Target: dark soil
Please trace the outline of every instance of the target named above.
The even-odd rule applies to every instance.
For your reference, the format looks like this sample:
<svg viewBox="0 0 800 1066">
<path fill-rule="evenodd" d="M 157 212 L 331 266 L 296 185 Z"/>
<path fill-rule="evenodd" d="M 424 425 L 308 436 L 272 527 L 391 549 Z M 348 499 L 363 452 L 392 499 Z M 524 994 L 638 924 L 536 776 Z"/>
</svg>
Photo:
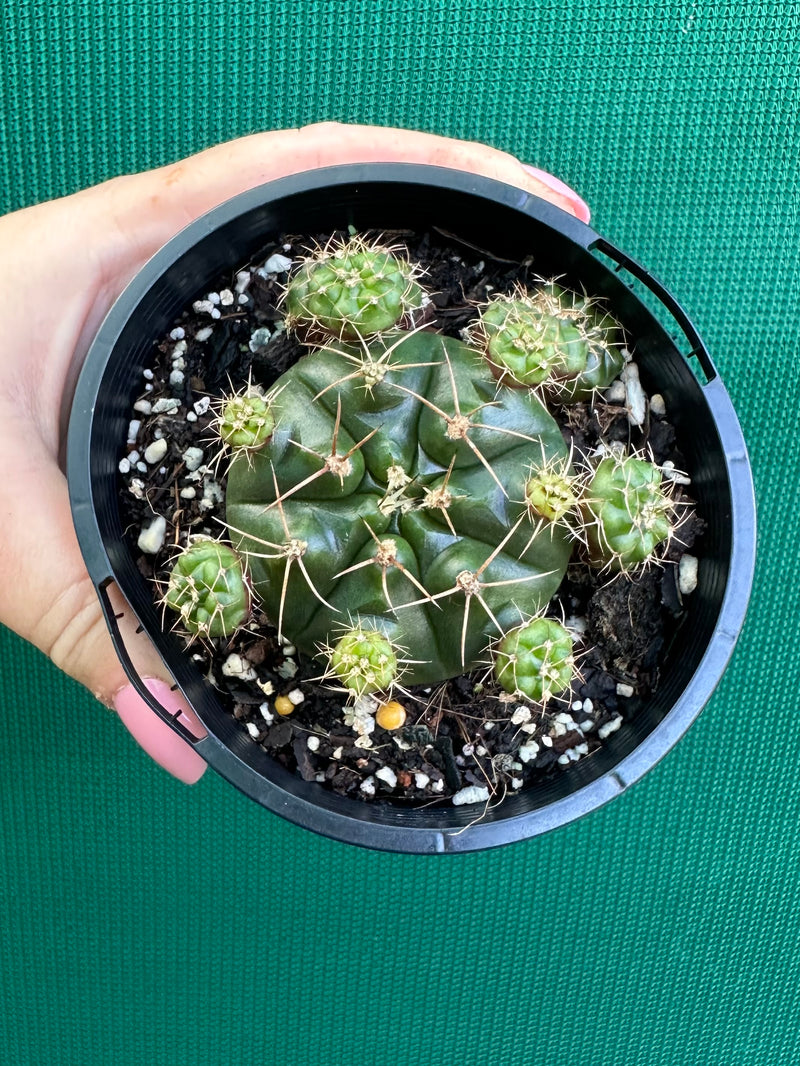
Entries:
<svg viewBox="0 0 800 1066">
<path fill-rule="evenodd" d="M 405 728 L 389 734 L 376 726 L 367 747 L 345 720 L 342 695 L 319 683 L 320 664 L 279 643 L 274 627 L 257 610 L 248 628 L 210 647 L 194 640 L 187 651 L 219 690 L 220 700 L 256 743 L 300 777 L 361 800 L 380 798 L 417 803 L 444 802 L 471 785 L 494 794 L 532 786 L 595 752 L 610 734 L 637 711 L 657 687 L 664 653 L 684 611 L 677 581 L 677 562 L 703 530 L 682 487 L 674 487 L 682 524 L 658 563 L 630 576 L 598 573 L 576 555 L 548 611 L 584 633 L 577 647 L 580 673 L 568 694 L 541 707 L 512 700 L 479 673 L 457 677 L 432 688 L 412 688 Z M 294 259 L 324 234 L 309 239 L 287 235 L 233 275 L 218 279 L 219 288 L 183 311 L 171 334 L 158 343 L 142 390 L 121 469 L 121 498 L 131 547 L 142 573 L 163 591 L 176 548 L 190 534 L 220 535 L 223 517 L 224 466 L 207 468 L 214 455 L 205 400 L 251 380 L 267 388 L 304 352 L 299 342 L 279 331 L 264 345 L 257 330 L 273 331 L 282 318 L 276 307 L 285 275 L 268 273 L 262 265 L 275 253 Z M 427 269 L 426 287 L 433 293 L 437 329 L 457 337 L 489 294 L 537 284 L 531 262 L 509 263 L 454 242 L 442 234 L 383 234 Z M 643 427 L 631 426 L 625 405 L 599 399 L 553 412 L 578 458 L 591 452 L 600 441 L 651 450 L 654 461 L 685 469 L 669 418 L 649 410 Z M 164 546 L 153 556 L 137 548 L 138 535 L 156 514 L 167 520 Z M 165 456 L 154 464 L 142 462 L 145 450 L 160 436 L 168 443 Z M 275 696 L 290 694 L 301 701 L 286 718 L 275 713 Z M 193 472 L 184 455 L 192 446 L 204 449 L 203 465 Z"/>
</svg>

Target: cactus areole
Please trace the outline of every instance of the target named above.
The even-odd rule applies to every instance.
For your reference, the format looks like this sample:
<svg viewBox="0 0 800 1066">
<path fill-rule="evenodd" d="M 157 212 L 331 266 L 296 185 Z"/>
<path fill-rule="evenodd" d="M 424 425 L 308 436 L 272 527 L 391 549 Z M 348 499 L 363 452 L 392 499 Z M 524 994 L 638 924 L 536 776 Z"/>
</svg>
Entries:
<svg viewBox="0 0 800 1066">
<path fill-rule="evenodd" d="M 367 345 L 330 348 L 305 355 L 277 382 L 276 429 L 267 445 L 254 454 L 234 459 L 229 472 L 226 503 L 231 540 L 246 559 L 254 589 L 282 635 L 311 655 L 335 644 L 338 630 L 353 624 L 381 631 L 402 654 L 401 683 L 434 683 L 486 662 L 489 642 L 544 607 L 558 588 L 570 557 L 567 531 L 532 525 L 524 490 L 534 462 L 564 460 L 567 450 L 558 426 L 533 391 L 498 387 L 485 360 L 460 341 L 427 331 L 387 334 Z"/>
</svg>

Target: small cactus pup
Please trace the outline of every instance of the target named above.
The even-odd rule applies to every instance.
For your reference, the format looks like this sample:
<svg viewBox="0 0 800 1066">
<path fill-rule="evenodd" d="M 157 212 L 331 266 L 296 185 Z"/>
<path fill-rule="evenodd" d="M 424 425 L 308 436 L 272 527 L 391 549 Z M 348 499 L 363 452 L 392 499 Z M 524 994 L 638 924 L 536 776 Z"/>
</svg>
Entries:
<svg viewBox="0 0 800 1066">
<path fill-rule="evenodd" d="M 615 571 L 627 571 L 654 558 L 655 549 L 670 538 L 674 529 L 675 504 L 663 484 L 662 472 L 657 465 L 640 455 L 621 455 L 602 458 L 586 486 L 582 502 L 587 543 L 589 548 L 589 560 L 595 567 L 605 567 Z"/>
<path fill-rule="evenodd" d="M 552 527 L 559 523 L 563 523 L 574 515 L 578 507 L 580 476 L 572 472 L 571 455 L 549 462 L 545 460 L 537 464 L 532 464 L 525 485 L 525 501 L 533 521 L 546 522 Z"/>
<path fill-rule="evenodd" d="M 399 672 L 397 651 L 385 633 L 377 629 L 361 625 L 357 625 L 347 629 L 329 650 L 330 674 L 337 679 L 348 692 L 357 697 L 390 690 L 397 680 Z"/>
<path fill-rule="evenodd" d="M 356 235 L 343 242 L 332 241 L 312 254 L 289 279 L 284 296 L 286 327 L 311 340 L 329 337 L 341 340 L 358 340 L 391 329 L 423 306 L 424 293 L 417 280 L 420 271 L 393 249 L 384 248 Z"/>
<path fill-rule="evenodd" d="M 244 389 L 229 396 L 223 396 L 216 406 L 217 416 L 213 424 L 223 444 L 233 450 L 253 451 L 263 446 L 271 436 L 275 428 L 274 393 L 266 394 L 259 387 L 248 384 Z"/>
<path fill-rule="evenodd" d="M 467 330 L 467 341 L 484 352 L 494 374 L 502 384 L 543 389 L 551 399 L 564 403 L 588 399 L 598 390 L 607 387 L 620 372 L 624 363 L 621 326 L 588 298 L 560 287 L 553 282 L 546 282 L 530 293 L 519 288 L 511 294 L 496 297 L 483 307 L 478 317 Z"/>
<path fill-rule="evenodd" d="M 229 636 L 247 620 L 250 610 L 250 597 L 240 556 L 229 546 L 211 538 L 197 537 L 180 553 L 171 570 L 167 589 L 162 602 L 180 616 L 180 622 L 191 635 L 211 639 Z"/>
<path fill-rule="evenodd" d="M 558 620 L 548 617 L 538 617 L 518 626 L 504 635 L 494 646 L 494 672 L 496 680 L 509 693 L 526 697 L 533 702 L 544 703 L 568 689 L 575 672 L 572 637 L 569 632 Z"/>
</svg>

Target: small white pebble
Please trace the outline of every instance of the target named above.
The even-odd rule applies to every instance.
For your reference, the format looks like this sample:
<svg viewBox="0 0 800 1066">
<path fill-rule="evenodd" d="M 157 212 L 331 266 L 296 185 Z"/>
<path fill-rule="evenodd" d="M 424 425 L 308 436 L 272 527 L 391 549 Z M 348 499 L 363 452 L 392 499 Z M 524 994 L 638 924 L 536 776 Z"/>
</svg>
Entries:
<svg viewBox="0 0 800 1066">
<path fill-rule="evenodd" d="M 271 336 L 269 329 L 265 327 L 261 327 L 253 332 L 249 340 L 248 345 L 251 352 L 256 353 L 265 349 L 270 340 Z"/>
<path fill-rule="evenodd" d="M 234 302 L 234 295 L 230 289 L 224 289 L 219 293 L 221 306 L 231 306 Z"/>
<path fill-rule="evenodd" d="M 245 724 L 248 732 L 253 739 L 257 739 L 261 732 L 260 728 L 253 722 L 249 722 Z"/>
<path fill-rule="evenodd" d="M 315 775 L 315 781 L 321 784 L 325 782 L 326 778 L 324 772 L 320 772 Z"/>
<path fill-rule="evenodd" d="M 452 798 L 452 803 L 457 806 L 475 803 L 480 803 L 488 801 L 489 797 L 489 792 L 488 788 L 481 786 L 467 786 L 454 794 Z"/>
<path fill-rule="evenodd" d="M 691 593 L 696 589 L 698 581 L 698 562 L 697 558 L 687 553 L 680 558 L 678 570 L 679 582 L 679 588 L 682 595 L 687 595 Z"/>
<path fill-rule="evenodd" d="M 591 731 L 594 727 L 594 721 L 590 719 L 580 722 L 579 727 L 580 731 L 584 733 Z"/>
<path fill-rule="evenodd" d="M 141 479 L 133 478 L 130 483 L 129 490 L 134 497 L 138 499 L 142 499 L 144 495 L 144 483 Z"/>
<path fill-rule="evenodd" d="M 617 380 L 611 384 L 604 394 L 604 398 L 607 402 L 612 403 L 620 404 L 624 403 L 626 394 L 625 389 L 625 384 L 621 381 Z"/>
<path fill-rule="evenodd" d="M 224 504 L 224 494 L 219 484 L 213 478 L 207 477 L 203 483 L 203 497 L 200 504 L 201 510 L 212 510 L 215 506 Z"/>
<path fill-rule="evenodd" d="M 119 471 L 121 474 L 125 474 L 129 473 L 131 468 L 131 464 L 128 458 L 123 458 L 120 462 L 118 466 Z"/>
<path fill-rule="evenodd" d="M 332 756 L 333 759 L 338 760 L 342 758 L 343 752 L 343 747 L 339 746 L 333 751 Z"/>
<path fill-rule="evenodd" d="M 415 785 L 418 789 L 422 789 L 426 788 L 430 781 L 429 776 L 423 772 L 416 772 L 414 775 Z"/>
<path fill-rule="evenodd" d="M 650 409 L 653 415 L 657 417 L 664 417 L 666 414 L 666 405 L 663 397 L 660 393 L 656 393 L 651 396 L 650 403 Z"/>
<path fill-rule="evenodd" d="M 614 719 L 602 725 L 598 730 L 598 735 L 601 740 L 603 740 L 619 729 L 622 724 L 623 720 L 621 716 L 619 716 Z"/>
<path fill-rule="evenodd" d="M 136 450 L 130 451 L 127 457 L 129 461 L 132 466 L 139 462 L 140 458 L 141 458 L 140 453 Z"/>
<path fill-rule="evenodd" d="M 279 676 L 285 679 L 291 679 L 296 675 L 298 668 L 297 663 L 292 659 L 287 659 L 276 669 Z"/>
<path fill-rule="evenodd" d="M 576 700 L 571 704 L 571 709 L 575 711 L 579 711 L 583 708 L 583 704 L 581 700 Z"/>
<path fill-rule="evenodd" d="M 559 765 L 568 765 L 570 761 L 569 753 L 565 752 L 560 756 L 558 757 L 557 761 Z"/>
<path fill-rule="evenodd" d="M 202 397 L 193 403 L 193 409 L 197 416 L 203 416 L 208 412 L 211 401 L 209 396 Z"/>
<path fill-rule="evenodd" d="M 553 746 L 553 740 L 549 735 L 545 735 L 540 738 L 542 743 L 545 747 L 550 748 Z"/>
<path fill-rule="evenodd" d="M 193 303 L 193 310 L 197 313 L 205 313 L 210 314 L 215 309 L 213 303 L 209 300 L 198 300 Z"/>
<path fill-rule="evenodd" d="M 276 274 L 288 271 L 292 265 L 292 260 L 276 252 L 266 260 L 259 272 L 266 274 Z"/>
<path fill-rule="evenodd" d="M 433 781 L 431 785 L 431 791 L 436 793 L 440 793 L 444 791 L 444 780 L 440 778 Z"/>
<path fill-rule="evenodd" d="M 483 756 L 487 755 L 487 749 L 482 745 L 478 745 L 475 750 L 476 754 L 479 756 Z"/>
<path fill-rule="evenodd" d="M 221 302 L 221 295 L 216 292 L 212 292 L 207 295 L 207 301 L 211 304 L 215 306 L 219 305 Z"/>
<path fill-rule="evenodd" d="M 293 689 L 288 694 L 287 698 L 291 701 L 294 706 L 300 705 L 305 699 L 304 693 L 299 689 Z"/>
<path fill-rule="evenodd" d="M 682 472 L 676 469 L 674 464 L 671 460 L 667 460 L 662 465 L 661 470 L 664 477 L 676 484 L 688 486 L 692 483 L 691 478 Z"/>
<path fill-rule="evenodd" d="M 196 492 L 195 488 L 191 486 L 188 486 L 180 490 L 180 497 L 184 499 L 190 500 L 196 498 Z"/>
<path fill-rule="evenodd" d="M 376 771 L 375 777 L 382 782 L 391 790 L 395 788 L 397 783 L 397 777 L 393 770 L 390 767 L 384 766 Z"/>
<path fill-rule="evenodd" d="M 580 755 L 584 755 L 588 754 L 589 749 L 587 743 L 581 743 L 576 745 L 574 750 Z"/>
<path fill-rule="evenodd" d="M 314 735 L 312 735 L 307 738 L 307 746 L 310 751 L 317 751 L 320 746 L 320 738 Z"/>
<path fill-rule="evenodd" d="M 371 776 L 361 781 L 360 790 L 364 795 L 372 797 L 376 792 L 376 787 L 374 778 Z"/>
<path fill-rule="evenodd" d="M 629 423 L 638 427 L 644 424 L 646 413 L 646 397 L 639 379 L 638 367 L 634 362 L 630 362 L 624 368 L 620 376 L 625 385 L 626 403 Z"/>
<path fill-rule="evenodd" d="M 523 781 L 521 778 L 513 777 L 511 779 L 511 787 L 516 790 L 520 789 L 523 785 Z"/>
<path fill-rule="evenodd" d="M 177 412 L 180 406 L 179 400 L 173 398 L 163 398 L 156 401 L 153 406 L 153 414 L 173 414 Z"/>
<path fill-rule="evenodd" d="M 138 434 L 141 424 L 141 420 L 134 419 L 130 421 L 128 428 L 127 439 L 127 443 L 134 443 Z"/>
<path fill-rule="evenodd" d="M 181 357 L 177 357 L 172 359 L 172 370 L 178 370 L 183 371 L 186 367 L 186 361 Z"/>
<path fill-rule="evenodd" d="M 176 327 L 171 331 L 169 335 L 170 339 L 175 340 L 181 340 L 185 338 L 185 330 L 181 327 Z"/>
<path fill-rule="evenodd" d="M 265 695 L 269 696 L 274 693 L 274 687 L 271 681 L 267 680 L 265 681 L 257 680 L 256 683 L 260 689 Z M 268 706 L 266 703 L 262 706 Z"/>
<path fill-rule="evenodd" d="M 162 438 L 154 441 L 144 450 L 144 459 L 148 464 L 153 465 L 159 464 L 166 455 L 168 450 L 168 445 L 166 440 Z"/>
<path fill-rule="evenodd" d="M 616 691 L 617 695 L 626 698 L 633 696 L 634 692 L 633 686 L 623 682 L 619 682 L 616 686 Z"/>
<path fill-rule="evenodd" d="M 283 654 L 286 656 L 290 656 L 295 654 L 296 648 L 294 644 L 283 644 L 282 647 Z"/>
<path fill-rule="evenodd" d="M 195 335 L 195 340 L 202 343 L 209 339 L 213 333 L 213 327 L 209 326 L 206 326 L 197 331 Z"/>
<path fill-rule="evenodd" d="M 594 709 L 594 704 L 590 698 L 586 698 L 582 704 L 582 709 L 586 714 L 591 714 Z"/>
<path fill-rule="evenodd" d="M 470 743 L 463 745 L 462 752 L 462 756 L 469 757 L 473 755 L 475 750 L 475 746 Z"/>
<path fill-rule="evenodd" d="M 518 753 L 522 763 L 527 763 L 533 760 L 539 752 L 539 745 L 534 742 L 520 746 Z"/>
<path fill-rule="evenodd" d="M 570 714 L 566 712 L 562 712 L 555 716 L 555 721 L 564 725 L 569 730 L 576 728 L 576 722 Z M 581 705 L 579 705 L 579 710 Z"/>
<path fill-rule="evenodd" d="M 202 463 L 204 455 L 203 449 L 193 446 L 186 449 L 181 457 L 188 471 L 194 471 L 198 469 Z"/>
<path fill-rule="evenodd" d="M 171 359 L 174 365 L 179 360 L 183 362 L 182 357 L 186 352 L 188 346 L 186 340 L 180 340 L 174 347 L 171 353 Z"/>
<path fill-rule="evenodd" d="M 210 313 L 210 317 L 213 319 L 221 319 L 221 313 L 215 306 Z"/>
<path fill-rule="evenodd" d="M 159 515 L 154 517 L 150 523 L 142 529 L 138 538 L 137 543 L 140 550 L 146 554 L 155 554 L 160 550 L 163 545 L 166 533 L 166 519 Z"/>
<path fill-rule="evenodd" d="M 241 294 L 249 286 L 251 279 L 251 275 L 249 271 L 239 271 L 236 275 L 235 291 Z"/>
<path fill-rule="evenodd" d="M 142 473 L 147 473 L 148 469 L 147 464 L 141 461 L 136 463 L 136 470 Z"/>
<path fill-rule="evenodd" d="M 153 385 L 149 383 L 145 385 L 145 391 L 148 392 L 152 392 L 153 390 Z"/>
<path fill-rule="evenodd" d="M 138 412 L 146 416 L 150 415 L 152 411 L 152 405 L 150 401 L 144 399 L 140 399 L 134 404 L 133 409 Z"/>
<path fill-rule="evenodd" d="M 531 721 L 531 712 L 529 708 L 523 705 L 518 705 L 515 709 L 510 720 L 511 724 L 515 725 L 519 725 Z"/>
<path fill-rule="evenodd" d="M 192 411 L 186 412 L 186 420 L 193 423 L 197 421 L 197 415 Z"/>
<path fill-rule="evenodd" d="M 154 377 L 154 372 L 150 369 L 145 369 L 143 372 L 143 377 L 148 381 L 152 381 Z"/>
<path fill-rule="evenodd" d="M 249 303 L 249 296 L 245 293 L 240 293 L 237 298 L 237 302 L 240 306 Z"/>
<path fill-rule="evenodd" d="M 257 676 L 255 671 L 246 659 L 236 653 L 231 653 L 222 665 L 222 672 L 224 676 L 235 678 L 244 681 L 251 681 Z"/>
</svg>

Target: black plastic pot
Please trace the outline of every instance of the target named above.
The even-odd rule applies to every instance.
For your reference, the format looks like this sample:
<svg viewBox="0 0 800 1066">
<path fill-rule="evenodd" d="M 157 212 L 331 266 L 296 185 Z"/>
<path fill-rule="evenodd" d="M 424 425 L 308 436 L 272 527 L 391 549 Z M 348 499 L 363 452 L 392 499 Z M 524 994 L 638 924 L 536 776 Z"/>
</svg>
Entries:
<svg viewBox="0 0 800 1066">
<path fill-rule="evenodd" d="M 418 165 L 370 164 L 337 167 L 300 174 L 244 193 L 190 225 L 150 260 L 111 309 L 90 350 L 74 398 L 68 445 L 68 475 L 76 531 L 120 657 L 143 698 L 222 775 L 261 805 L 323 835 L 370 848 L 413 853 L 470 851 L 526 839 L 567 823 L 613 799 L 644 774 L 674 745 L 705 705 L 725 669 L 743 621 L 755 566 L 755 515 L 751 474 L 743 436 L 727 393 L 700 338 L 679 305 L 652 276 L 581 222 L 519 189 L 465 173 Z M 167 333 L 177 315 L 221 274 L 247 261 L 266 241 L 282 233 L 323 233 L 352 224 L 357 229 L 440 229 L 510 260 L 533 254 L 536 272 L 605 298 L 633 341 L 645 389 L 663 394 L 687 461 L 699 512 L 709 525 L 702 544 L 698 589 L 690 598 L 687 619 L 670 648 L 658 692 L 633 720 L 607 739 L 602 749 L 546 785 L 511 795 L 475 823 L 481 809 L 462 807 L 416 809 L 351 801 L 291 775 L 250 740 L 220 703 L 174 635 L 163 632 L 150 589 L 136 567 L 125 538 L 119 503 L 118 464 L 132 406 L 156 339 Z M 166 666 L 209 732 L 197 742 L 159 706 L 133 670 L 121 639 L 106 589 L 115 581 L 148 634 L 157 645 Z"/>
</svg>

